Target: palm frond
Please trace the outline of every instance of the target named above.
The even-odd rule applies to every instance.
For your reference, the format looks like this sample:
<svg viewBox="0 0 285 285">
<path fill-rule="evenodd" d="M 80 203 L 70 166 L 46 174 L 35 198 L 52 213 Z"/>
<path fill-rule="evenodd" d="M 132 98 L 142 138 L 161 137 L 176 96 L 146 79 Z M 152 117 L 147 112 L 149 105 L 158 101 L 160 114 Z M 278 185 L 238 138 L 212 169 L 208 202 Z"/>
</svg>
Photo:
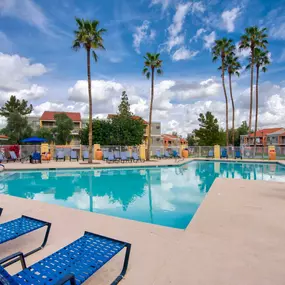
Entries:
<svg viewBox="0 0 285 285">
<path fill-rule="evenodd" d="M 95 62 L 99 61 L 98 60 L 98 56 L 95 51 L 92 51 L 92 54 Z"/>
<path fill-rule="evenodd" d="M 159 75 L 163 75 L 163 70 L 159 68 L 157 70 L 157 74 Z"/>
</svg>

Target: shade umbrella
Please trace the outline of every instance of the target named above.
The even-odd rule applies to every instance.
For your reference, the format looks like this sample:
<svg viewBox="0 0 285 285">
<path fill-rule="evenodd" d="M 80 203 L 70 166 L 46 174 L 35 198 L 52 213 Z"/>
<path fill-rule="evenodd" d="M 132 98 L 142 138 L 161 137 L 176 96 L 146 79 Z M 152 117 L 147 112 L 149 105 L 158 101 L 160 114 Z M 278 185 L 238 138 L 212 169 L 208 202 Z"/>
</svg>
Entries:
<svg viewBox="0 0 285 285">
<path fill-rule="evenodd" d="M 47 139 L 36 137 L 31 137 L 29 138 L 28 138 L 21 140 L 21 142 L 26 143 L 40 143 L 47 142 Z"/>
<path fill-rule="evenodd" d="M 29 138 L 28 138 L 21 140 L 21 142 L 26 143 L 32 143 L 36 144 L 39 143 L 47 142 L 47 139 L 36 137 L 31 137 Z M 35 153 L 36 151 L 36 145 L 35 147 Z"/>
</svg>

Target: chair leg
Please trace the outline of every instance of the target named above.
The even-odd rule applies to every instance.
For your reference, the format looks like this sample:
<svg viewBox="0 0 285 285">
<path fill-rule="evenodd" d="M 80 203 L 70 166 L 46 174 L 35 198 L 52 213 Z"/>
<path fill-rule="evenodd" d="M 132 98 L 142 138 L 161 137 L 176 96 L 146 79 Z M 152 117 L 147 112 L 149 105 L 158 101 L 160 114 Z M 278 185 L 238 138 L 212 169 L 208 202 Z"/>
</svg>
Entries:
<svg viewBox="0 0 285 285">
<path fill-rule="evenodd" d="M 123 267 L 121 272 L 119 276 L 117 276 L 117 278 L 110 284 L 112 285 L 116 285 L 122 280 L 126 273 L 128 266 L 130 254 L 131 248 L 131 244 L 127 244 L 126 247 L 126 251 Z"/>
</svg>

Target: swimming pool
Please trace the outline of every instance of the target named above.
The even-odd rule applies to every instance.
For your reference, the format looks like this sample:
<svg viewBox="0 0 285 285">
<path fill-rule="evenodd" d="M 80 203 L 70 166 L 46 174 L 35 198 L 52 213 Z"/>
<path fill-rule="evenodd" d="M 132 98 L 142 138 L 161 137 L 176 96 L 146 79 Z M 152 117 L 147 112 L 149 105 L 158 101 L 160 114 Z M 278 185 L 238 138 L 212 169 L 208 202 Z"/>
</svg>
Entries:
<svg viewBox="0 0 285 285">
<path fill-rule="evenodd" d="M 217 177 L 240 178 L 244 179 L 257 180 L 285 181 L 285 167 L 277 164 L 269 164 L 202 161 L 193 161 L 178 167 L 164 167 L 116 169 L 90 169 L 65 170 L 6 172 L 0 175 L 0 194 L 4 194 L 51 203 L 73 208 L 155 224 L 177 228 L 185 229 L 191 220 L 212 184 Z"/>
</svg>

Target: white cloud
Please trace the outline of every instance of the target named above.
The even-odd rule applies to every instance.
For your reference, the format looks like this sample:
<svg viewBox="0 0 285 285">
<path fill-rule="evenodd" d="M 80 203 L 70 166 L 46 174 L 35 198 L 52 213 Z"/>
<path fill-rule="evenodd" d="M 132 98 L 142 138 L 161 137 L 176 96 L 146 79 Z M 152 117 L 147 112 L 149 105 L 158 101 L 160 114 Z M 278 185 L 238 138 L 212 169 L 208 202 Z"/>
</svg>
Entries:
<svg viewBox="0 0 285 285">
<path fill-rule="evenodd" d="M 239 47 L 239 43 L 236 43 L 236 54 L 242 62 L 245 58 L 246 60 L 250 55 L 250 49 L 244 49 L 240 50 Z"/>
<path fill-rule="evenodd" d="M 151 41 L 155 39 L 156 33 L 153 29 L 149 31 L 150 22 L 146 20 L 142 23 L 142 25 L 135 28 L 135 32 L 133 35 L 133 46 L 138 54 L 140 54 L 140 46 L 142 42 L 147 42 Z"/>
<path fill-rule="evenodd" d="M 238 8 L 236 7 L 231 10 L 227 10 L 223 12 L 221 16 L 223 23 L 223 24 L 225 28 L 228 32 L 233 32 L 235 28 L 235 27 L 234 23 L 237 18 L 240 14 L 240 8 Z"/>
<path fill-rule="evenodd" d="M 281 56 L 280 54 L 279 62 L 284 62 L 285 60 L 285 47 L 282 51 Z"/>
<path fill-rule="evenodd" d="M 50 25 L 48 20 L 44 14 L 39 6 L 31 0 L 1 0 L 0 5 L 0 15 L 3 16 L 14 17 L 26 22 L 30 25 L 35 27 L 41 31 L 49 35 L 54 35 L 50 28 Z"/>
<path fill-rule="evenodd" d="M 212 31 L 210 34 L 206 35 L 203 37 L 204 41 L 204 47 L 207 49 L 211 49 L 216 39 L 216 35 L 215 31 Z"/>
<path fill-rule="evenodd" d="M 0 31 L 0 49 L 1 51 L 10 52 L 12 50 L 13 46 L 14 46 L 12 42 L 7 36 L 4 32 Z"/>
<path fill-rule="evenodd" d="M 192 58 L 196 56 L 199 52 L 200 51 L 192 51 L 188 49 L 183 46 L 182 47 L 175 51 L 175 52 L 172 56 L 172 60 L 174 61 L 187 60 Z"/>
<path fill-rule="evenodd" d="M 200 1 L 198 2 L 193 2 L 192 5 L 191 10 L 193 14 L 196 13 L 204 13 L 206 9 L 202 2 Z"/>
<path fill-rule="evenodd" d="M 171 1 L 172 0 L 151 0 L 151 6 L 156 5 L 160 5 L 162 6 L 162 10 L 165 11 L 168 7 Z"/>
<path fill-rule="evenodd" d="M 269 30 L 270 36 L 276 39 L 280 39 L 284 40 L 285 38 L 285 23 L 274 23 Z"/>
<path fill-rule="evenodd" d="M 201 29 L 198 29 L 195 35 L 196 36 L 194 36 L 190 39 L 190 43 L 194 41 L 194 42 L 198 42 L 197 41 L 202 35 L 202 34 L 206 32 L 207 31 L 203 28 L 199 28 Z"/>
</svg>

